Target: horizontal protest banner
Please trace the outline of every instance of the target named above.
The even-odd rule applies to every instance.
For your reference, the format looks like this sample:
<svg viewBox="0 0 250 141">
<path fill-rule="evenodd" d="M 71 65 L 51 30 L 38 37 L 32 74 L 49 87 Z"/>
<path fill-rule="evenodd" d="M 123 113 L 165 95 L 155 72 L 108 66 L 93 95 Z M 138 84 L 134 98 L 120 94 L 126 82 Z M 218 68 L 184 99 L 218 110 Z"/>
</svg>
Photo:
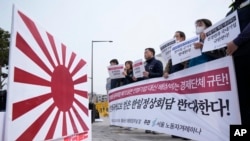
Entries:
<svg viewBox="0 0 250 141">
<path fill-rule="evenodd" d="M 171 74 L 166 80 L 164 77 L 148 79 L 113 89 L 109 93 L 109 115 L 111 125 L 139 128 L 149 130 L 180 136 L 196 140 L 208 141 L 213 140 L 229 140 L 229 128 L 231 124 L 241 124 L 239 109 L 237 90 L 232 59 L 232 56 L 222 58 L 199 65 Z"/>
</svg>

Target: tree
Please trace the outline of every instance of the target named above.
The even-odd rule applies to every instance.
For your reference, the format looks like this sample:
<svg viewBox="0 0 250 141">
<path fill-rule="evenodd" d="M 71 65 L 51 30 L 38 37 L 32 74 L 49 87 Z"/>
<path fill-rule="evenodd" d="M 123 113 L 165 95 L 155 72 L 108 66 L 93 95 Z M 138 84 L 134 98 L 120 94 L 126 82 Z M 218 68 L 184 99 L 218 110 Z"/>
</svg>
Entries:
<svg viewBox="0 0 250 141">
<path fill-rule="evenodd" d="M 9 32 L 4 30 L 1 27 L 0 29 L 0 77 L 1 75 L 0 79 L 0 90 L 1 90 L 3 86 L 2 82 L 4 81 L 1 80 L 2 76 L 4 79 L 7 77 L 5 73 L 4 75 L 2 72 L 2 66 L 8 65 L 9 53 L 10 38 L 10 34 Z"/>
</svg>

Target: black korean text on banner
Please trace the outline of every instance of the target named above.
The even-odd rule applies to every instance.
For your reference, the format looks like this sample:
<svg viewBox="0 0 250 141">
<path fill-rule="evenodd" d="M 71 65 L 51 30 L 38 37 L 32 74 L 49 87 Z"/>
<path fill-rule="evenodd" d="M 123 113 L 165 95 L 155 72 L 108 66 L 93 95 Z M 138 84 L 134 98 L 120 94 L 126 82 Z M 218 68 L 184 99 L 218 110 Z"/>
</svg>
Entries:
<svg viewBox="0 0 250 141">
<path fill-rule="evenodd" d="M 130 85 L 120 87 L 116 89 L 109 91 L 109 114 L 111 126 L 112 125 L 138 128 L 147 130 L 151 130 L 163 133 L 180 136 L 192 139 L 205 141 L 218 140 L 229 141 L 229 125 L 234 124 L 241 124 L 236 82 L 233 65 L 232 56 L 228 56 L 212 61 L 171 74 L 168 79 L 162 78 L 147 79 Z"/>
<path fill-rule="evenodd" d="M 171 52 L 172 64 L 174 65 L 188 60 L 196 57 L 201 55 L 201 50 L 199 49 L 195 49 L 194 47 L 194 43 L 199 42 L 199 37 L 197 36 L 194 37 L 189 39 L 185 41 L 180 42 L 176 44 L 173 46 L 172 47 Z"/>
<path fill-rule="evenodd" d="M 210 92 L 221 91 L 230 91 L 231 89 L 229 76 L 229 72 L 228 68 L 219 68 L 221 69 L 217 69 L 188 76 L 172 80 L 166 81 L 159 81 L 155 83 L 148 83 L 143 85 L 132 87 L 131 87 L 114 92 L 109 94 L 109 101 L 111 102 L 114 100 L 116 100 L 124 98 L 131 96 L 148 94 L 159 93 L 173 93 L 186 94 L 193 93 L 191 94 L 200 93 Z"/>
<path fill-rule="evenodd" d="M 171 57 L 171 48 L 176 42 L 176 40 L 175 39 L 171 39 L 167 41 L 160 45 L 161 54 L 163 58 L 167 63 Z"/>
<path fill-rule="evenodd" d="M 240 32 L 240 28 L 238 18 L 237 11 L 234 12 L 222 20 L 210 27 L 204 31 L 206 35 L 206 36 L 203 47 L 202 52 L 212 51 L 213 50 L 225 47 L 227 43 L 231 41 L 236 38 L 239 34 Z"/>
</svg>

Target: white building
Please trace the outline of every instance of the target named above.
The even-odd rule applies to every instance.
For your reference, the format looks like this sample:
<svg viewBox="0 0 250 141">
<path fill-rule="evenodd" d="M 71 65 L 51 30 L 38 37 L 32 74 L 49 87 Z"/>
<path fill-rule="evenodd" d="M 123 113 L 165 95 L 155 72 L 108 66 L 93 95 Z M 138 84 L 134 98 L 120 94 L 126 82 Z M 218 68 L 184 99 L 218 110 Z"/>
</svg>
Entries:
<svg viewBox="0 0 250 141">
<path fill-rule="evenodd" d="M 108 96 L 105 94 L 98 94 L 94 93 L 93 96 L 93 103 L 101 102 L 105 102 L 108 101 Z M 91 101 L 91 93 L 88 93 L 89 101 Z"/>
</svg>

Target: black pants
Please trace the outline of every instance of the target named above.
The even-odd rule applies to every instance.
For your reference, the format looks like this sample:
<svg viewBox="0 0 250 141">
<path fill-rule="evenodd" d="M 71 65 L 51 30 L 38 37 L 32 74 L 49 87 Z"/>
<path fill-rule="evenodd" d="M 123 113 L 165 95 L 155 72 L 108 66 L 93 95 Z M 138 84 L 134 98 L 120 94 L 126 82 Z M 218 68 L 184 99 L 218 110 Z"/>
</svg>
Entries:
<svg viewBox="0 0 250 141">
<path fill-rule="evenodd" d="M 248 56 L 236 56 L 234 57 L 234 61 L 236 76 L 237 81 L 238 93 L 240 109 L 242 124 L 246 124 L 250 125 L 250 99 L 246 98 L 250 96 L 250 55 Z"/>
<path fill-rule="evenodd" d="M 121 86 L 121 80 L 123 79 L 111 79 L 111 89 L 116 88 L 120 86 Z"/>
</svg>

